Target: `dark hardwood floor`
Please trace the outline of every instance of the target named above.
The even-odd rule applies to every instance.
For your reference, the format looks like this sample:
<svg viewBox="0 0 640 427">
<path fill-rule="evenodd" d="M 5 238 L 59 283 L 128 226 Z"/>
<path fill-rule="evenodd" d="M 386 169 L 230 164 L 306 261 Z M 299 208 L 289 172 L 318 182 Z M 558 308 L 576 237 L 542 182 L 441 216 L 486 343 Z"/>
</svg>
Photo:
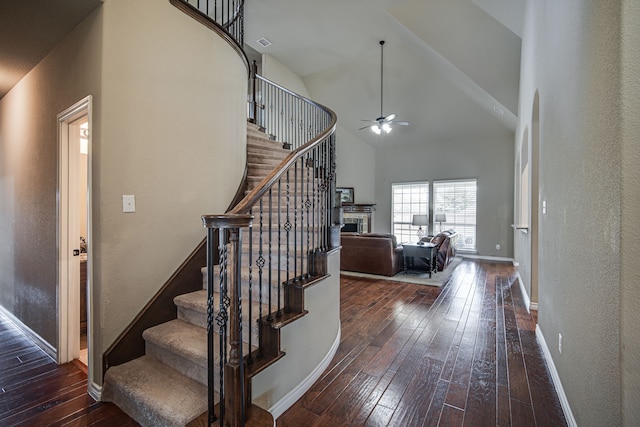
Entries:
<svg viewBox="0 0 640 427">
<path fill-rule="evenodd" d="M 59 366 L 10 322 L 0 314 L 0 426 L 136 426 L 136 423 L 113 404 L 96 402 L 87 393 L 88 386 L 86 373 L 80 364 L 69 363 Z"/>
<path fill-rule="evenodd" d="M 566 422 L 535 336 L 535 321 L 525 308 L 513 266 L 508 263 L 494 263 L 464 260 L 456 269 L 449 282 L 441 288 L 341 276 L 341 304 L 342 338 L 337 354 L 321 377 L 301 399 L 277 420 L 277 427 L 327 426 L 565 426 Z"/>
<path fill-rule="evenodd" d="M 465 260 L 456 269 L 449 283 L 440 288 L 347 277 L 341 277 L 342 338 L 338 352 L 323 375 L 299 401 L 277 420 L 277 427 L 336 426 L 565 426 L 566 422 L 535 336 L 535 321 L 525 309 L 513 266 L 507 263 L 474 262 Z M 88 395 L 86 374 L 75 364 L 57 365 L 0 314 L 0 426 L 132 426 L 137 424 L 112 404 L 96 402 Z"/>
</svg>

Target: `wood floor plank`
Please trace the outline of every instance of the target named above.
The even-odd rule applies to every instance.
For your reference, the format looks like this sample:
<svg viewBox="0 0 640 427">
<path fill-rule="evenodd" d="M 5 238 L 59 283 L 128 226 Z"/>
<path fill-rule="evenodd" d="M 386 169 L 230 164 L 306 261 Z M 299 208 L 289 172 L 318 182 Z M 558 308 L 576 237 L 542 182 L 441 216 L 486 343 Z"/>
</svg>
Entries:
<svg viewBox="0 0 640 427">
<path fill-rule="evenodd" d="M 441 373 L 444 361 L 427 357 L 423 357 L 412 380 L 407 388 L 403 397 L 398 404 L 390 421 L 391 425 L 417 426 L 421 425 L 426 417 L 432 401 L 436 392 L 439 377 Z"/>
<path fill-rule="evenodd" d="M 465 412 L 458 408 L 453 407 L 449 405 L 445 405 L 443 408 L 438 425 L 440 427 L 458 427 L 463 425 L 463 421 L 465 416 Z"/>
<path fill-rule="evenodd" d="M 57 365 L 13 324 L 0 313 L 0 334 L 5 337 L 11 337 L 12 344 L 8 346 L 3 342 L 0 348 L 0 364 L 6 362 L 10 364 L 16 363 L 15 358 L 20 364 L 9 369 L 0 368 L 0 426 L 42 426 L 63 425 L 86 426 L 134 426 L 139 425 L 111 403 L 95 402 L 87 393 L 88 384 L 86 374 L 72 363 Z"/>
<path fill-rule="evenodd" d="M 535 338 L 535 317 L 528 313 L 518 289 L 516 271 L 510 263 L 463 260 L 443 288 L 430 288 L 425 291 L 423 286 L 349 277 L 341 277 L 341 318 L 347 337 L 343 339 L 330 368 L 318 385 L 313 385 L 309 392 L 277 421 L 278 427 L 291 426 L 296 414 L 300 414 L 301 425 L 324 426 L 455 426 L 470 425 L 525 426 L 535 422 L 540 426 L 565 426 L 566 422 Z M 349 374 L 348 384 L 340 384 L 340 378 L 348 366 L 363 366 L 358 375 Z M 329 402 L 323 411 L 322 405 L 314 406 L 313 418 L 303 411 L 310 397 L 313 402 Z M 365 365 L 357 365 L 361 355 L 369 359 Z M 369 349 L 376 348 L 377 352 L 362 351 L 364 344 Z M 550 414 L 542 414 L 547 407 Z"/>
<path fill-rule="evenodd" d="M 566 422 L 535 334 L 536 316 L 529 313 L 524 305 L 516 271 L 510 263 L 463 260 L 445 285 L 440 288 L 374 279 L 341 278 L 341 341 L 335 356 L 319 379 L 304 396 L 277 420 L 277 427 L 396 426 L 406 427 L 479 425 L 514 426 L 566 426 Z M 97 426 L 133 426 L 138 425 L 113 405 L 94 401 L 87 394 L 86 376 L 73 364 L 59 366 L 43 357 L 39 349 L 0 314 L 0 336 L 3 340 L 0 349 L 0 425 Z"/>
</svg>

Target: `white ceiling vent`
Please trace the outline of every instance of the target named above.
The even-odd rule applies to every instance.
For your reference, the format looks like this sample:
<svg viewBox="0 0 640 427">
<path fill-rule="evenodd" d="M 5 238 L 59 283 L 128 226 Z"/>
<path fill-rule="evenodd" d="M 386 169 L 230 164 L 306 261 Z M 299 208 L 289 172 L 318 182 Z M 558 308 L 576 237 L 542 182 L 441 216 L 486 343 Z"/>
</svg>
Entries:
<svg viewBox="0 0 640 427">
<path fill-rule="evenodd" d="M 257 40 L 257 41 L 261 46 L 266 47 L 270 46 L 272 43 L 271 41 L 266 38 L 263 37 Z"/>
</svg>

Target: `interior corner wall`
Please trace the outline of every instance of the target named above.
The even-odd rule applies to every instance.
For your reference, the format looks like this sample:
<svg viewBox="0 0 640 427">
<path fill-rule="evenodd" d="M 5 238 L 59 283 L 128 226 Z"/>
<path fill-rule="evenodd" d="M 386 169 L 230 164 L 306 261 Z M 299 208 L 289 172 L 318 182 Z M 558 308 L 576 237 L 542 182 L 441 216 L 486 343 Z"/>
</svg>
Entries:
<svg viewBox="0 0 640 427">
<path fill-rule="evenodd" d="M 244 171 L 246 156 L 246 99 L 248 72 L 244 63 L 232 47 L 215 33 L 171 5 L 168 1 L 105 1 L 102 76 L 102 98 L 100 102 L 99 145 L 94 153 L 94 199 L 95 255 L 94 276 L 99 309 L 95 314 L 102 336 L 96 338 L 99 346 L 94 363 L 101 367 L 100 355 L 117 337 L 205 236 L 200 215 L 224 213 L 236 192 Z M 122 197 L 125 193 L 136 196 L 136 213 L 122 213 Z M 101 383 L 101 372 L 97 372 L 96 382 Z"/>
<path fill-rule="evenodd" d="M 396 183 L 470 178 L 476 178 L 478 183 L 477 196 L 477 255 L 508 257 L 513 257 L 513 239 L 512 235 L 514 188 L 513 182 L 514 164 L 513 132 L 505 129 L 504 133 L 493 137 L 475 138 L 465 141 L 449 141 L 445 143 L 428 143 L 408 147 L 376 148 L 375 185 L 375 200 L 376 204 L 375 229 L 379 232 L 391 232 L 391 185 Z M 495 250 L 496 243 L 501 245 L 500 251 Z"/>
<path fill-rule="evenodd" d="M 275 59 L 272 55 L 266 54 L 262 54 L 262 76 L 302 96 L 309 98 L 309 93 L 303 79 L 290 69 Z"/>
<path fill-rule="evenodd" d="M 621 52 L 622 64 L 621 89 L 622 97 L 622 160 L 621 164 L 622 176 L 621 258 L 622 268 L 621 276 L 622 326 L 622 343 L 621 347 L 623 426 L 640 426 L 640 350 L 640 295 L 640 270 L 637 263 L 640 258 L 640 198 L 637 193 L 640 186 L 640 145 L 637 140 L 640 133 L 640 24 L 640 3 L 634 0 L 624 0 L 622 14 L 622 48 Z"/>
<path fill-rule="evenodd" d="M 337 181 L 337 187 L 354 187 L 354 202 L 360 204 L 376 204 L 375 192 L 376 156 L 375 149 L 338 124 L 336 136 L 337 167 L 336 165 Z"/>
<path fill-rule="evenodd" d="M 57 348 L 57 180 L 58 140 L 57 115 L 88 95 L 100 98 L 102 13 L 100 7 L 87 18 L 59 45 L 0 100 L 0 234 L 2 238 L 0 245 L 0 304 L 36 334 L 53 347 Z"/>
<path fill-rule="evenodd" d="M 625 237 L 620 228 L 621 184 L 620 103 L 620 2 L 529 0 L 523 34 L 519 118 L 516 145 L 530 123 L 536 89 L 539 94 L 539 199 L 547 202 L 547 213 L 539 216 L 538 325 L 546 342 L 572 412 L 579 426 L 621 425 L 620 326 L 620 239 Z M 559 333 L 563 336 L 562 353 L 558 349 Z"/>
</svg>

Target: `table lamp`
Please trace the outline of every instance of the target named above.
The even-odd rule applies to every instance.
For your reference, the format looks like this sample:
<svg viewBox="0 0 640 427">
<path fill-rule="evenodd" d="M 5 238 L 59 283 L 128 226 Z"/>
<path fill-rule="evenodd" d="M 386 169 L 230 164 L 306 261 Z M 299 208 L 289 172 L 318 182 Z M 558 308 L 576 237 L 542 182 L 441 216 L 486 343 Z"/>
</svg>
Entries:
<svg viewBox="0 0 640 427">
<path fill-rule="evenodd" d="M 440 232 L 442 232 L 442 223 L 447 221 L 446 216 L 446 214 L 442 213 L 437 213 L 435 216 L 435 217 L 434 221 L 439 223 L 440 225 Z"/>
<path fill-rule="evenodd" d="M 425 233 L 421 226 L 425 225 L 423 226 L 428 226 L 429 222 L 428 215 L 413 215 L 412 220 L 412 225 L 416 226 L 417 225 L 419 227 L 417 231 L 418 241 L 418 243 L 420 243 L 422 238 L 423 237 Z"/>
</svg>

